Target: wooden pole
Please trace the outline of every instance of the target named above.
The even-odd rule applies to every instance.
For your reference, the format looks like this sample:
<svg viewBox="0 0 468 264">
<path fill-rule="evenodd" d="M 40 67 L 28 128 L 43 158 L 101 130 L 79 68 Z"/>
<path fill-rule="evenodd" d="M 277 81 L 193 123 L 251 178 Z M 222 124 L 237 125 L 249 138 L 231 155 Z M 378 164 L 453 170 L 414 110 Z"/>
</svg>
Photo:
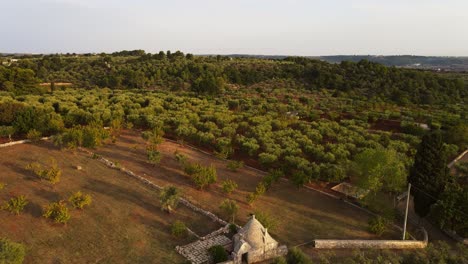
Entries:
<svg viewBox="0 0 468 264">
<path fill-rule="evenodd" d="M 409 182 L 407 195 L 406 208 L 404 221 L 403 234 L 402 240 L 405 240 L 406 229 L 407 225 L 408 212 L 410 196 L 411 184 Z"/>
</svg>

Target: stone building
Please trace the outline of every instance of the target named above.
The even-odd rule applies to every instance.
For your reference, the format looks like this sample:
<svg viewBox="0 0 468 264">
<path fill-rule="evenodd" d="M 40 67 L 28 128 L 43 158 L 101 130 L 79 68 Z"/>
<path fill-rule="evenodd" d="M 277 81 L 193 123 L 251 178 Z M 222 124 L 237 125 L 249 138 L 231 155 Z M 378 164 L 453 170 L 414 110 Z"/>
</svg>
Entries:
<svg viewBox="0 0 468 264">
<path fill-rule="evenodd" d="M 278 242 L 272 238 L 265 227 L 252 215 L 249 221 L 238 232 L 233 238 L 233 250 L 231 254 L 231 260 L 223 263 L 228 264 L 238 264 L 259 262 L 285 255 L 287 254 L 287 247 L 283 245 L 280 246 Z"/>
</svg>

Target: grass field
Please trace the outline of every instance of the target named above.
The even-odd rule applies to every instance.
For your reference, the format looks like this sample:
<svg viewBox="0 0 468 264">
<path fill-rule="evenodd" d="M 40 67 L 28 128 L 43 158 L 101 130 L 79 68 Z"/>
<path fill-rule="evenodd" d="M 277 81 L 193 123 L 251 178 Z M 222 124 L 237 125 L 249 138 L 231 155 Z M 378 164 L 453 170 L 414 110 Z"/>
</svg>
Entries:
<svg viewBox="0 0 468 264">
<path fill-rule="evenodd" d="M 367 231 L 369 215 L 361 210 L 350 206 L 339 200 L 334 199 L 314 191 L 303 188 L 298 188 L 290 183 L 281 181 L 277 183 L 251 206 L 246 203 L 246 196 L 248 192 L 254 191 L 255 187 L 262 177 L 262 173 L 251 169 L 243 168 L 236 172 L 232 172 L 226 168 L 226 162 L 176 143 L 166 141 L 159 146 L 159 150 L 164 154 L 160 165 L 155 166 L 148 164 L 146 160 L 144 140 L 135 132 L 125 132 L 116 143 L 99 148 L 96 152 L 112 160 L 117 161 L 125 167 L 161 185 L 171 184 L 177 186 L 183 190 L 184 196 L 194 203 L 220 215 L 219 205 L 224 199 L 229 198 L 236 200 L 240 207 L 237 219 L 237 223 L 242 225 L 246 221 L 249 214 L 258 211 L 266 212 L 276 218 L 277 226 L 271 233 L 282 242 L 290 246 L 296 245 L 311 241 L 316 238 L 377 238 Z M 186 155 L 190 161 L 195 161 L 206 165 L 213 164 L 217 169 L 219 182 L 226 179 L 233 179 L 239 186 L 238 190 L 229 196 L 223 193 L 219 183 L 203 191 L 198 190 L 192 183 L 189 177 L 184 174 L 174 156 L 175 150 Z M 398 232 L 389 232 L 386 236 L 390 238 L 399 238 Z"/>
<path fill-rule="evenodd" d="M 0 237 L 6 237 L 14 241 L 23 243 L 27 248 L 27 255 L 25 263 L 182 263 L 185 259 L 176 253 L 173 247 L 193 241 L 193 237 L 182 239 L 174 238 L 170 232 L 170 226 L 173 221 L 180 220 L 186 223 L 189 227 L 200 235 L 204 235 L 220 227 L 209 219 L 180 205 L 175 213 L 170 215 L 161 211 L 157 192 L 116 170 L 108 168 L 103 164 L 79 152 L 61 151 L 48 142 L 43 142 L 35 145 L 27 144 L 0 149 L 0 182 L 6 183 L 5 189 L 0 190 L 0 204 L 4 202 L 14 195 L 26 195 L 29 201 L 23 213 L 17 216 L 0 209 Z M 67 198 L 78 190 L 92 195 L 93 203 L 82 211 L 71 209 L 71 219 L 65 226 L 56 224 L 42 217 L 42 207 L 51 202 Z M 39 160 L 47 160 L 52 157 L 56 159 L 63 172 L 61 181 L 53 187 L 46 182 L 42 182 L 35 178 L 32 173 L 24 169 L 28 163 Z M 83 166 L 81 171 L 76 169 L 76 165 Z"/>
</svg>

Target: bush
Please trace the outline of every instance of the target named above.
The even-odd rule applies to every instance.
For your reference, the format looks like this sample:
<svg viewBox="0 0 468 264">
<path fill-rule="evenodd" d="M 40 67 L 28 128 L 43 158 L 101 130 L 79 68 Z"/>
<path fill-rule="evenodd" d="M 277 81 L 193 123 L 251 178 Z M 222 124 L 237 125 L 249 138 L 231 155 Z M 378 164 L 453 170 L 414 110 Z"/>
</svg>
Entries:
<svg viewBox="0 0 468 264">
<path fill-rule="evenodd" d="M 20 214 L 20 213 L 28 203 L 28 202 L 25 196 L 21 195 L 21 196 L 14 197 L 12 198 L 7 202 L 5 204 L 3 208 L 8 211 L 17 215 Z"/>
<path fill-rule="evenodd" d="M 64 224 L 68 222 L 71 216 L 70 217 L 69 211 L 66 205 L 65 201 L 62 200 L 51 204 L 44 208 L 44 212 L 43 215 L 45 218 L 49 218 L 53 220 L 57 223 L 62 223 Z"/>
<path fill-rule="evenodd" d="M 188 232 L 186 225 L 182 222 L 178 220 L 171 225 L 171 232 L 173 236 L 180 237 L 186 236 Z"/>
<path fill-rule="evenodd" d="M 215 167 L 212 165 L 208 167 L 200 165 L 201 164 L 196 164 L 193 168 L 192 181 L 201 189 L 202 189 L 206 186 L 217 182 L 217 173 Z"/>
<path fill-rule="evenodd" d="M 213 246 L 208 250 L 212 259 L 214 263 L 219 263 L 228 260 L 228 255 L 225 249 L 220 245 L 215 245 L 217 246 Z"/>
<path fill-rule="evenodd" d="M 287 262 L 285 258 L 283 257 L 279 257 L 275 259 L 273 263 L 274 264 L 287 264 Z"/>
<path fill-rule="evenodd" d="M 34 129 L 30 130 L 29 130 L 27 134 L 27 139 L 28 139 L 32 142 L 36 142 L 40 140 L 42 135 L 42 133 L 41 132 Z"/>
<path fill-rule="evenodd" d="M 252 204 L 257 200 L 258 196 L 258 195 L 255 194 L 257 193 L 248 193 L 246 197 L 247 202 L 250 206 Z"/>
<path fill-rule="evenodd" d="M 5 183 L 0 182 L 0 190 L 4 189 L 6 185 Z"/>
<path fill-rule="evenodd" d="M 238 188 L 238 187 L 237 183 L 232 180 L 229 179 L 222 182 L 222 188 L 225 193 L 228 194 L 232 193 L 234 190 Z"/>
<path fill-rule="evenodd" d="M 22 264 L 26 253 L 25 247 L 21 244 L 13 242 L 5 238 L 0 238 L 0 263 L 5 264 Z"/>
<path fill-rule="evenodd" d="M 291 248 L 288 253 L 287 256 L 287 263 L 292 264 L 312 264 L 312 262 L 309 257 L 302 252 L 299 248 Z"/>
<path fill-rule="evenodd" d="M 57 162 L 53 159 L 51 159 L 50 164 L 48 168 L 36 162 L 31 163 L 26 166 L 26 169 L 32 171 L 39 179 L 48 181 L 52 184 L 54 184 L 59 183 L 62 172 L 58 167 Z"/>
<path fill-rule="evenodd" d="M 230 170 L 235 172 L 239 170 L 238 169 L 243 167 L 244 165 L 243 161 L 229 161 L 227 164 L 227 168 Z"/>
<path fill-rule="evenodd" d="M 72 205 L 75 208 L 79 209 L 83 209 L 84 206 L 89 205 L 91 204 L 92 200 L 91 196 L 87 194 L 83 194 L 80 190 L 69 197 L 69 201 Z"/>
<path fill-rule="evenodd" d="M 388 220 L 381 216 L 377 216 L 372 218 L 369 220 L 369 231 L 379 236 L 380 236 L 387 230 Z"/>
<path fill-rule="evenodd" d="M 179 201 L 180 196 L 180 192 L 176 187 L 172 186 L 166 186 L 161 190 L 160 197 L 160 201 L 162 205 L 162 209 L 165 210 L 170 213 L 171 211 L 175 209 Z"/>
<path fill-rule="evenodd" d="M 160 163 L 162 156 L 161 152 L 160 152 L 157 150 L 155 145 L 148 145 L 146 150 L 147 152 L 147 158 L 150 164 L 156 165 Z"/>
</svg>

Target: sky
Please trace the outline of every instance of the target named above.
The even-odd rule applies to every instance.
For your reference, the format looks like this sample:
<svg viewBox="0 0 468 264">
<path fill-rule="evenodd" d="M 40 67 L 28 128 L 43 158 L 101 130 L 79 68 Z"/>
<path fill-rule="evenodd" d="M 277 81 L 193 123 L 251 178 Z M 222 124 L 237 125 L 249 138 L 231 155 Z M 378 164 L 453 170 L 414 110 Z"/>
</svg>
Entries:
<svg viewBox="0 0 468 264">
<path fill-rule="evenodd" d="M 180 50 L 186 53 L 203 54 L 246 54 L 314 56 L 325 55 L 421 55 L 448 56 L 468 56 L 468 0 L 462 0 L 263 0 L 48 0 L 0 0 L 0 52 L 43 53 L 63 53 L 110 52 L 124 50 L 142 49 L 152 53 L 162 50 Z"/>
</svg>

